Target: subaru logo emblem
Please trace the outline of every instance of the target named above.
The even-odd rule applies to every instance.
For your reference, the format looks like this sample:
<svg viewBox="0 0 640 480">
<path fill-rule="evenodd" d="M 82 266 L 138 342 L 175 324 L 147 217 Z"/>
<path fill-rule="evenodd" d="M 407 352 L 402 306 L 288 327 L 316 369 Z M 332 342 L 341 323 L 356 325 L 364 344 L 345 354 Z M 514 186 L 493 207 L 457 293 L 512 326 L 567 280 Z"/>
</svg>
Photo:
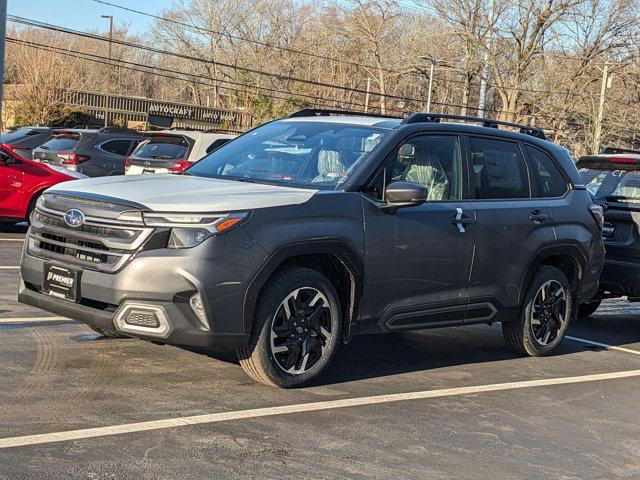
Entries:
<svg viewBox="0 0 640 480">
<path fill-rule="evenodd" d="M 65 223 L 70 227 L 77 228 L 83 225 L 85 221 L 85 217 L 82 211 L 75 209 L 70 209 L 65 213 L 64 218 Z"/>
</svg>

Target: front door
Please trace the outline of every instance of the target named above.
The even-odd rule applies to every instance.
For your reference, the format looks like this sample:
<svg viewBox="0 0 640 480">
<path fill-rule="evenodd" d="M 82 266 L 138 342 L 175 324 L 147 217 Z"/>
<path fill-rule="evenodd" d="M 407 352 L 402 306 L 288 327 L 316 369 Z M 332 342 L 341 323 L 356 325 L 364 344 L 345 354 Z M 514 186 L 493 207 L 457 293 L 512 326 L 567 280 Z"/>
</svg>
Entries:
<svg viewBox="0 0 640 480">
<path fill-rule="evenodd" d="M 454 135 L 423 135 L 409 137 L 389 158 L 363 196 L 365 229 L 365 261 L 366 285 L 361 315 L 363 330 L 381 324 L 390 329 L 418 328 L 460 322 L 465 318 L 468 295 L 468 284 L 475 238 L 475 215 L 468 200 L 462 200 L 464 167 L 461 138 Z M 425 186 L 428 192 L 426 202 L 419 206 L 402 208 L 393 213 L 387 213 L 378 208 L 385 186 L 394 181 L 409 181 Z"/>
<path fill-rule="evenodd" d="M 5 152 L 0 150 L 0 217 L 18 217 L 22 215 L 24 211 L 24 176 L 22 163 L 17 160 Z"/>
</svg>

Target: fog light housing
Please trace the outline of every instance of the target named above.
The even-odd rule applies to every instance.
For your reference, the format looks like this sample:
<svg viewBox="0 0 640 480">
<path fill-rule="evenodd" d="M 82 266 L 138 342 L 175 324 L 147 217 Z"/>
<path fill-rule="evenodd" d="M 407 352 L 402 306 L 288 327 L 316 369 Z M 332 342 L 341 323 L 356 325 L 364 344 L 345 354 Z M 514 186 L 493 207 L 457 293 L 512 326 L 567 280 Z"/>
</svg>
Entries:
<svg viewBox="0 0 640 480">
<path fill-rule="evenodd" d="M 195 293 L 197 294 L 192 295 L 190 299 L 190 305 L 193 311 L 200 322 L 205 329 L 210 330 L 206 315 L 204 307 L 200 293 Z"/>
</svg>

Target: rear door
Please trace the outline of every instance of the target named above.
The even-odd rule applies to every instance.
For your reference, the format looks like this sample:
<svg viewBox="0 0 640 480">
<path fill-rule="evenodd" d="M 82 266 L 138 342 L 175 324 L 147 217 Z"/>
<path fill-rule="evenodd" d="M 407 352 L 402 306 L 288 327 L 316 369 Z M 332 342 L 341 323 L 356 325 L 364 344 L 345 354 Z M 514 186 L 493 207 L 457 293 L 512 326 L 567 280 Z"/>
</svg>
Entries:
<svg viewBox="0 0 640 480">
<path fill-rule="evenodd" d="M 0 149 L 0 217 L 21 217 L 25 209 L 24 188 L 24 179 L 23 164 L 10 155 Z"/>
<path fill-rule="evenodd" d="M 473 268 L 471 272 L 469 290 L 470 302 L 489 302 L 500 312 L 500 307 L 515 307 L 519 305 L 523 277 L 537 251 L 554 240 L 553 219 L 547 201 L 542 198 L 531 198 L 535 187 L 530 179 L 532 175 L 519 143 L 501 138 L 482 136 L 469 136 L 470 192 L 476 214 L 477 234 Z"/>
<path fill-rule="evenodd" d="M 606 250 L 607 260 L 616 260 L 637 262 L 640 257 L 640 156 L 602 157 L 582 157 L 576 164 L 585 184 L 597 203 L 603 204 L 606 208 L 604 213 L 605 219 L 602 234 Z"/>
</svg>

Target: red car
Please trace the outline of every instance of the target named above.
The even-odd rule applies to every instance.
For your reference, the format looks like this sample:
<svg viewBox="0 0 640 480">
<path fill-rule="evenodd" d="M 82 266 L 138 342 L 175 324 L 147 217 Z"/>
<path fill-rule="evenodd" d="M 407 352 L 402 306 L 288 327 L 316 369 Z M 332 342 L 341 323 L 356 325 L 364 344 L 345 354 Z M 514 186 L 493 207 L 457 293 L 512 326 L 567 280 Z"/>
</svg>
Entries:
<svg viewBox="0 0 640 480">
<path fill-rule="evenodd" d="M 28 219 L 38 197 L 46 189 L 61 182 L 80 178 L 73 172 L 66 173 L 25 158 L 20 155 L 21 147 L 5 144 L 0 144 L 0 223 L 17 223 Z"/>
</svg>

